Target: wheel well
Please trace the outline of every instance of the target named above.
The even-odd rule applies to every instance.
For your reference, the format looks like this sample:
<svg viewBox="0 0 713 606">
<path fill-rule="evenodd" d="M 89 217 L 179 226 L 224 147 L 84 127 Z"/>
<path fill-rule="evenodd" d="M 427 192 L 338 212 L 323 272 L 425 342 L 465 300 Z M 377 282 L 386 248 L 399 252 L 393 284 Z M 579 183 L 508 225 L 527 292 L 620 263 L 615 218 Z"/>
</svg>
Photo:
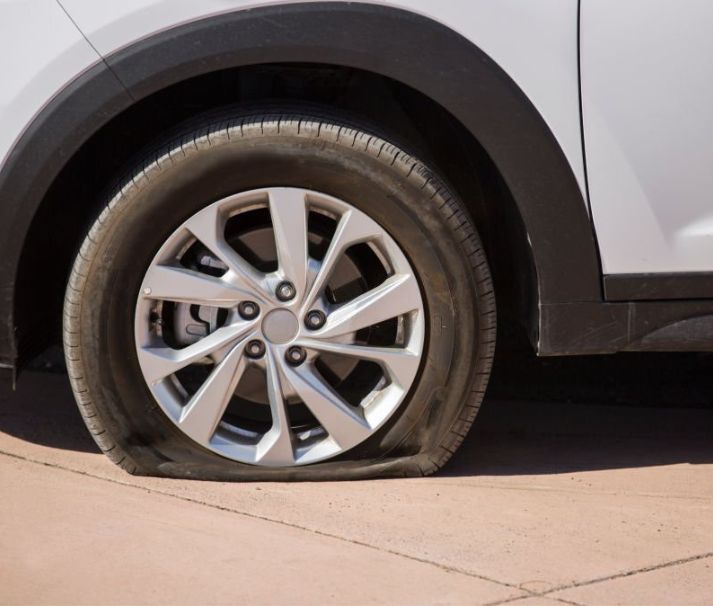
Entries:
<svg viewBox="0 0 713 606">
<path fill-rule="evenodd" d="M 63 297 L 69 271 L 79 247 L 114 183 L 132 167 L 132 157 L 194 115 L 233 104 L 270 105 L 306 103 L 364 118 L 407 147 L 440 172 L 459 195 L 474 218 L 484 244 L 494 278 L 501 326 L 514 327 L 514 319 L 534 332 L 536 325 L 536 275 L 526 232 L 515 203 L 498 170 L 477 141 L 450 113 L 421 93 L 389 78 L 357 69 L 317 64 L 269 64 L 216 71 L 175 84 L 135 103 L 96 132 L 67 163 L 45 195 L 28 232 L 18 268 L 15 308 L 20 364 L 59 339 Z"/>
</svg>

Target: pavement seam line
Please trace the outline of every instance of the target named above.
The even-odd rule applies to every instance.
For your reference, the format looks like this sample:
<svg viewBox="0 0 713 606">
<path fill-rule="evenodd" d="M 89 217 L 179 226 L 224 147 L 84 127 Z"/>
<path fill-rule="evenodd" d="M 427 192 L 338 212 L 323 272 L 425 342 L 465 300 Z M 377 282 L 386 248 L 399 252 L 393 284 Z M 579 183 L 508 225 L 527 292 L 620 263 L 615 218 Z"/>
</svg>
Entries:
<svg viewBox="0 0 713 606">
<path fill-rule="evenodd" d="M 452 483 L 444 481 L 438 481 L 431 478 L 430 484 L 436 486 L 454 486 L 466 489 L 484 489 L 507 490 L 529 492 L 540 492 L 570 494 L 575 494 L 580 495 L 593 493 L 599 496 L 627 496 L 647 498 L 673 499 L 708 502 L 713 501 L 713 497 L 697 495 L 686 496 L 670 495 L 648 492 L 626 492 L 594 489 L 588 492 L 574 488 L 557 488 L 539 485 L 508 486 L 495 483 L 485 483 L 474 486 L 462 483 Z M 447 479 L 450 476 L 444 476 L 443 479 Z"/>
<path fill-rule="evenodd" d="M 531 595 L 518 596 L 504 600 L 487 603 L 485 606 L 498 606 L 512 603 L 534 597 L 546 597 L 568 604 L 575 606 L 580 606 L 576 603 L 556 596 L 550 595 L 553 593 L 600 583 L 636 575 L 685 564 L 713 557 L 713 552 L 708 552 L 663 563 L 631 570 L 607 576 L 559 586 L 542 592 L 531 592 Z"/>
<path fill-rule="evenodd" d="M 713 557 L 713 551 L 704 553 L 663 563 L 622 572 L 611 575 L 565 585 L 548 590 L 537 595 L 541 596 L 545 596 L 554 592 L 563 591 L 569 589 L 582 587 L 637 575 L 677 566 Z"/>
<path fill-rule="evenodd" d="M 6 451 L 0 449 L 0 454 L 18 460 L 91 478 L 125 487 L 137 489 L 150 494 L 155 494 L 183 501 L 238 515 L 252 519 L 275 524 L 311 533 L 315 535 L 359 546 L 424 564 L 433 566 L 446 572 L 459 574 L 527 593 L 523 596 L 512 596 L 517 598 L 532 597 L 543 595 L 517 586 L 517 585 L 494 579 L 463 569 L 442 564 L 435 561 L 367 543 L 283 520 L 272 518 L 227 507 L 176 494 L 137 485 L 79 470 L 66 466 L 34 459 Z M 507 601 L 512 601 L 509 597 Z"/>
<path fill-rule="evenodd" d="M 545 593 L 535 593 L 531 595 L 517 596 L 498 601 L 486 603 L 482 606 L 501 606 L 538 597 L 543 597 Z M 547 599 L 571 606 L 584 606 L 582 604 L 569 600 L 553 596 L 547 596 Z"/>
<path fill-rule="evenodd" d="M 569 606 L 583 606 L 583 605 L 577 602 L 572 601 L 554 596 L 548 596 L 547 600 L 548 599 L 549 599 L 566 604 Z"/>
</svg>

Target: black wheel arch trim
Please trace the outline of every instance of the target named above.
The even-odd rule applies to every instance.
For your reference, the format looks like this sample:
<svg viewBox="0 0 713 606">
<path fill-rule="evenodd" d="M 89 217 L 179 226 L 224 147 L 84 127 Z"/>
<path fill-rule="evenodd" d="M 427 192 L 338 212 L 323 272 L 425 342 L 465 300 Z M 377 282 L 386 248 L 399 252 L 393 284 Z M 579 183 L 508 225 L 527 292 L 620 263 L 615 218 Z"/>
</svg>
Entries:
<svg viewBox="0 0 713 606">
<path fill-rule="evenodd" d="M 488 55 L 457 33 L 438 23 L 408 11 L 369 4 L 333 2 L 319 2 L 245 9 L 195 21 L 152 35 L 113 53 L 68 84 L 38 114 L 13 147 L 0 172 L 0 363 L 16 364 L 17 350 L 13 313 L 16 273 L 25 237 L 43 197 L 65 164 L 98 129 L 138 100 L 185 79 L 221 69 L 267 63 L 328 63 L 371 71 L 414 88 L 445 108 L 478 140 L 501 173 L 516 202 L 528 235 L 537 276 L 538 306 L 602 301 L 601 275 L 596 244 L 584 198 L 565 155 L 542 117 L 520 88 Z"/>
</svg>

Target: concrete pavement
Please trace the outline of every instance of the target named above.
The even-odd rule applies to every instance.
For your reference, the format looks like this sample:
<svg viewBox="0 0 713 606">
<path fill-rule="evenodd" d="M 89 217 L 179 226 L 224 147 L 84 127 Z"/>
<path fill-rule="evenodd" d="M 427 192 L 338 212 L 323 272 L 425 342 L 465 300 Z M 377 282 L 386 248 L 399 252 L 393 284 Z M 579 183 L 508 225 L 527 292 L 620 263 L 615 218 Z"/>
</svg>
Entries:
<svg viewBox="0 0 713 606">
<path fill-rule="evenodd" d="M 0 402 L 0 604 L 272 603 L 403 604 L 521 604 L 525 606 L 569 604 L 710 604 L 713 596 L 713 409 L 619 407 L 488 400 L 463 449 L 441 475 L 425 479 L 319 484 L 221 484 L 130 477 L 99 455 L 83 427 L 63 375 L 34 374 L 24 377 L 18 393 Z"/>
</svg>

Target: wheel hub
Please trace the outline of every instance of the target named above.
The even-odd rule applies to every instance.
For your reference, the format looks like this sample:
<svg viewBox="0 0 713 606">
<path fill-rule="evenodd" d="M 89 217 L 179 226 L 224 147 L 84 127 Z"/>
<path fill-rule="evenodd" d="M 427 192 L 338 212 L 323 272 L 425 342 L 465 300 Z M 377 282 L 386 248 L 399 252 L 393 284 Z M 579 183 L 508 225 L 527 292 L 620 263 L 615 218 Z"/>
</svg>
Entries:
<svg viewBox="0 0 713 606">
<path fill-rule="evenodd" d="M 286 309 L 275 309 L 268 313 L 265 317 L 262 323 L 262 332 L 266 339 L 272 343 L 279 344 L 283 344 L 289 342 L 297 336 L 299 329 L 299 323 L 294 313 Z"/>
</svg>

